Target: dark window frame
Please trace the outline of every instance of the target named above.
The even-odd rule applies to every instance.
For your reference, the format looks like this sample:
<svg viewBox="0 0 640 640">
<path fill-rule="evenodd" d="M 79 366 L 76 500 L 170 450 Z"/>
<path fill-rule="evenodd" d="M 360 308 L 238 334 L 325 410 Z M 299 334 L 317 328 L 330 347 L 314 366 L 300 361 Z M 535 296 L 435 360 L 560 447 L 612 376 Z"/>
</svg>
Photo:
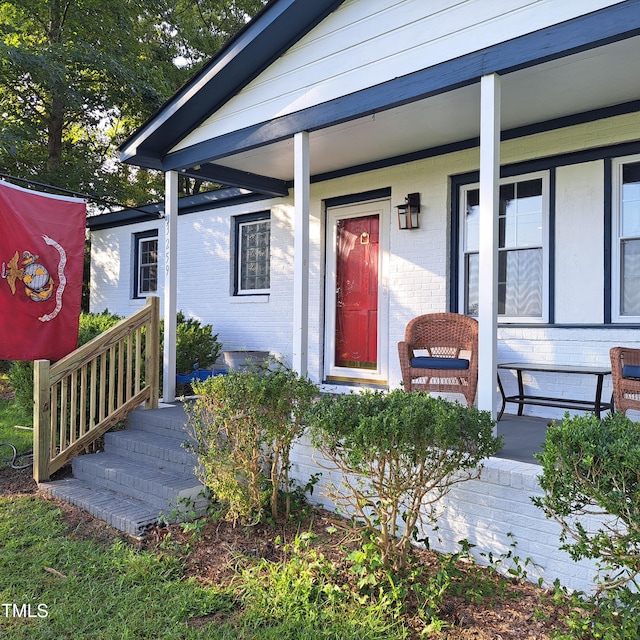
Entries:
<svg viewBox="0 0 640 640">
<path fill-rule="evenodd" d="M 133 279 L 132 286 L 134 299 L 145 298 L 151 295 L 157 294 L 158 290 L 158 252 L 159 248 L 158 241 L 158 230 L 150 230 L 133 234 Z M 142 264 L 141 263 L 141 251 L 140 246 L 142 241 L 146 241 L 156 239 L 155 287 L 155 289 L 150 289 L 147 291 L 142 291 L 140 285 Z M 146 267 L 152 265 L 150 262 Z"/>
<path fill-rule="evenodd" d="M 270 275 L 271 257 L 271 224 L 269 230 L 269 252 L 268 257 L 269 271 L 268 275 L 269 281 L 269 286 L 262 289 L 244 289 L 241 287 L 240 274 L 242 243 L 241 233 L 244 226 L 252 223 L 271 222 L 271 212 L 267 210 L 253 213 L 234 216 L 233 220 L 232 247 L 232 262 L 231 283 L 232 295 L 237 297 L 260 296 L 270 295 L 271 285 Z"/>
</svg>

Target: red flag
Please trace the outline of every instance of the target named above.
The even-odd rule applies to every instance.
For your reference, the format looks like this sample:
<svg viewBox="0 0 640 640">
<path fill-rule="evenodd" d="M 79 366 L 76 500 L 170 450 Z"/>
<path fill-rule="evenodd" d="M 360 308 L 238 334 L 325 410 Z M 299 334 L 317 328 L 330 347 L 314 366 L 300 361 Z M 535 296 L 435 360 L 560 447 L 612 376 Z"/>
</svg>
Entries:
<svg viewBox="0 0 640 640">
<path fill-rule="evenodd" d="M 82 290 L 85 233 L 86 205 L 82 200 L 34 192 L 0 181 L 0 359 L 29 361 L 37 359 L 59 360 L 77 347 L 78 330 Z"/>
</svg>

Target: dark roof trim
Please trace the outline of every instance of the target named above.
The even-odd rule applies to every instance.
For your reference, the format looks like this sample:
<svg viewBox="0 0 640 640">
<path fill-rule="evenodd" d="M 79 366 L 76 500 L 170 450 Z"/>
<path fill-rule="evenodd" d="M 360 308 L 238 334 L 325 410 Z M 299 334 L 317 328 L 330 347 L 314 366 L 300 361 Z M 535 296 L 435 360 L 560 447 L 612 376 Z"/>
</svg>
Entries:
<svg viewBox="0 0 640 640">
<path fill-rule="evenodd" d="M 178 215 L 182 215 L 231 206 L 235 204 L 247 203 L 266 199 L 265 195 L 249 192 L 245 189 L 235 188 L 226 188 L 218 190 L 180 198 L 178 202 Z M 133 209 L 124 209 L 120 211 L 88 217 L 86 226 L 92 231 L 118 227 L 142 222 L 159 224 L 157 220 L 150 218 L 149 213 L 158 214 L 159 219 L 164 217 L 164 202 L 159 202 Z"/>
<path fill-rule="evenodd" d="M 479 147 L 480 141 L 479 136 L 468 139 L 390 157 L 311 176 L 311 183 L 321 182 L 416 161 Z M 501 131 L 501 140 L 505 141 L 587 123 L 626 114 L 640 112 L 640 99 L 629 102 L 553 119 L 507 130 Z"/>
<path fill-rule="evenodd" d="M 313 131 L 439 94 L 478 82 L 481 76 L 490 73 L 505 74 L 635 36 L 640 34 L 640 0 L 627 0 L 621 3 L 511 40 L 389 81 L 306 109 L 232 132 L 167 155 L 162 164 L 162 170 L 175 170 L 202 162 L 213 161 L 237 153 L 290 138 L 299 131 Z"/>
<path fill-rule="evenodd" d="M 501 167 L 501 177 L 516 175 L 529 171 L 547 169 L 552 166 L 590 161 L 605 158 L 636 154 L 640 150 L 638 141 L 602 147 L 524 161 L 525 169 L 521 163 Z M 434 157 L 479 146 L 479 137 L 427 149 L 311 176 L 311 183 L 321 182 Z M 640 100 L 604 108 L 504 131 L 501 135 L 501 140 L 507 140 L 626 114 L 640 111 Z M 269 197 L 259 193 L 251 193 L 239 188 L 229 188 L 179 199 L 179 215 L 210 209 L 227 207 L 233 204 L 265 200 Z M 163 216 L 164 202 L 100 215 L 87 219 L 87 227 L 92 230 L 102 229 L 149 221 L 149 212 Z M 453 177 L 463 183 L 478 182 L 478 171 Z M 333 199 L 324 202 L 334 206 Z"/>
<path fill-rule="evenodd" d="M 240 187 L 266 195 L 277 196 L 284 196 L 288 195 L 288 186 L 286 182 L 278 179 L 252 173 L 214 164 L 208 163 L 203 165 L 192 168 L 181 170 L 180 174 L 198 179 L 202 179 L 208 182 Z"/>
<path fill-rule="evenodd" d="M 345 0 L 273 0 L 233 38 L 224 47 L 201 71 L 173 96 L 159 111 L 120 146 L 122 161 L 161 170 L 161 157 L 246 85 Z"/>
</svg>

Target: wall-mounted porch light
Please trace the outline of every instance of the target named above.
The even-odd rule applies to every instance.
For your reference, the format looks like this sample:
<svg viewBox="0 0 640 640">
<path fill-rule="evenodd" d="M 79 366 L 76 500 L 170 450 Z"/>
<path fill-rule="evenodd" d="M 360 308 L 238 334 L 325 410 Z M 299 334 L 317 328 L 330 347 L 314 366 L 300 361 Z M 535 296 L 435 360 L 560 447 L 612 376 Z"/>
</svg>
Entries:
<svg viewBox="0 0 640 640">
<path fill-rule="evenodd" d="M 406 196 L 404 204 L 396 206 L 398 213 L 398 226 L 400 230 L 416 229 L 419 228 L 420 198 L 420 193 L 413 193 Z"/>
</svg>

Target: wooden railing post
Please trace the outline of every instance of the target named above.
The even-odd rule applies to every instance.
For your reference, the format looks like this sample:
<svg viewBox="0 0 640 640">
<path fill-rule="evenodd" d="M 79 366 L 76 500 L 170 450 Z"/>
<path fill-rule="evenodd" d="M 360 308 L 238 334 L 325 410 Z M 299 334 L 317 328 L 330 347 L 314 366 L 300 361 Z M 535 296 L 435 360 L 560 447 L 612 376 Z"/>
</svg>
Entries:
<svg viewBox="0 0 640 640">
<path fill-rule="evenodd" d="M 50 388 L 50 362 L 46 360 L 35 360 L 34 365 L 34 407 L 33 414 L 34 436 L 34 452 L 33 475 L 35 482 L 48 481 L 50 474 L 49 469 L 51 453 L 51 425 Z"/>
<path fill-rule="evenodd" d="M 146 384 L 150 386 L 150 396 L 145 403 L 145 409 L 154 409 L 158 407 L 159 393 L 160 342 L 159 329 L 159 298 L 154 296 L 147 299 L 147 305 L 150 312 L 151 316 L 147 329 L 145 366 L 146 372 L 145 378 Z"/>
</svg>

